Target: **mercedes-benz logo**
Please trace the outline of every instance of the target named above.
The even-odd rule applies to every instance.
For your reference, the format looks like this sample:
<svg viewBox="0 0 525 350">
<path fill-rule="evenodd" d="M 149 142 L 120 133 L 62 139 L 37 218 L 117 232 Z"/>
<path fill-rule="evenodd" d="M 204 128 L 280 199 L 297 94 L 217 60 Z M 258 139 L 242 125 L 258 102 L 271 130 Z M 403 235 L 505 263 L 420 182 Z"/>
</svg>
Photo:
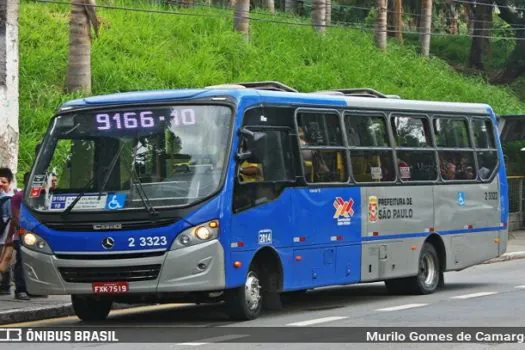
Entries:
<svg viewBox="0 0 525 350">
<path fill-rule="evenodd" d="M 104 249 L 112 249 L 114 245 L 115 242 L 113 238 L 111 237 L 107 237 L 102 241 L 102 245 Z"/>
</svg>

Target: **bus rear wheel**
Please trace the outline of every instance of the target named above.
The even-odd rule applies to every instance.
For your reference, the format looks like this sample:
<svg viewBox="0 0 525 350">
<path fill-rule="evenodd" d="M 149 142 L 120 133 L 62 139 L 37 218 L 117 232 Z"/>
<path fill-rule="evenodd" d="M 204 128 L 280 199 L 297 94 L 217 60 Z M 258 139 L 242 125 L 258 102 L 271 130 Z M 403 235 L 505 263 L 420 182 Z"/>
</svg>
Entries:
<svg viewBox="0 0 525 350">
<path fill-rule="evenodd" d="M 437 252 L 432 244 L 424 242 L 419 259 L 418 266 L 418 274 L 413 277 L 389 280 L 385 281 L 386 289 L 392 294 L 403 294 L 407 293 L 414 294 L 430 294 L 436 291 L 436 290 L 442 283 L 443 274 L 440 269 L 440 264 Z"/>
<path fill-rule="evenodd" d="M 241 321 L 244 320 L 251 320 L 256 318 L 260 315 L 262 308 L 263 300 L 262 288 L 259 275 L 254 269 L 250 269 L 247 275 L 244 286 L 243 286 L 227 291 L 226 296 L 226 302 L 229 314 L 231 318 Z"/>
<path fill-rule="evenodd" d="M 75 313 L 81 320 L 86 321 L 101 321 L 106 319 L 111 309 L 112 301 L 110 300 L 101 299 L 99 300 L 94 297 L 90 296 L 85 296 L 71 295 L 73 309 Z"/>
</svg>

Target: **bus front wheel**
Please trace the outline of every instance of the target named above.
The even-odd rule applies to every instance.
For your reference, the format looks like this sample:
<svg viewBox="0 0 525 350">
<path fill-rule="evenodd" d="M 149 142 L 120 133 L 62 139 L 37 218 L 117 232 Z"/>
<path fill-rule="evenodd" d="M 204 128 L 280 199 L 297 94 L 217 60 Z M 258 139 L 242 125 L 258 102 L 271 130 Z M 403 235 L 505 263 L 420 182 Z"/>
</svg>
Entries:
<svg viewBox="0 0 525 350">
<path fill-rule="evenodd" d="M 254 269 L 250 269 L 247 275 L 244 286 L 243 286 L 227 291 L 226 296 L 226 301 L 228 312 L 233 319 L 238 320 L 251 320 L 256 318 L 260 315 L 262 308 L 262 288 L 259 274 Z"/>
<path fill-rule="evenodd" d="M 103 300 L 105 299 L 98 300 L 93 297 L 89 296 L 85 296 L 71 295 L 73 309 L 75 313 L 81 320 L 86 321 L 101 321 L 106 319 L 111 309 L 112 304 L 112 300 Z"/>
</svg>

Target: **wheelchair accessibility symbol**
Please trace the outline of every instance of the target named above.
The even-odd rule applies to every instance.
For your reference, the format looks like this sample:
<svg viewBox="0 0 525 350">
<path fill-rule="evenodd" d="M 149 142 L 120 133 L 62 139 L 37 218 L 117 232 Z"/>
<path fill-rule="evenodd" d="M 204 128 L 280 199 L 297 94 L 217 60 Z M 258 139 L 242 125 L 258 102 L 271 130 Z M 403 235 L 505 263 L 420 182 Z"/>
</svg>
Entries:
<svg viewBox="0 0 525 350">
<path fill-rule="evenodd" d="M 457 195 L 457 201 L 458 205 L 464 207 L 465 203 L 465 196 L 464 192 L 458 192 Z"/>
<path fill-rule="evenodd" d="M 106 207 L 107 210 L 116 210 L 121 209 L 125 206 L 124 205 L 127 195 L 125 194 L 117 194 L 119 193 L 115 194 L 109 195 L 107 200 Z"/>
</svg>

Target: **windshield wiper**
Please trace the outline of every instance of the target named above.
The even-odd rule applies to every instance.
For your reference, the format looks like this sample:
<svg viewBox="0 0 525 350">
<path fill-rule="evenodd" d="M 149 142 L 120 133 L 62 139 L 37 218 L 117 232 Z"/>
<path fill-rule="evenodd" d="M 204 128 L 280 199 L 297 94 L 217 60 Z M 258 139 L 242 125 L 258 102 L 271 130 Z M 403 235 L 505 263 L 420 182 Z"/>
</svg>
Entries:
<svg viewBox="0 0 525 350">
<path fill-rule="evenodd" d="M 95 174 L 90 180 L 83 188 L 81 191 L 69 206 L 62 212 L 62 216 L 65 216 L 69 214 L 80 199 L 84 196 L 86 191 L 93 185 L 94 181 L 97 177 Z M 124 147 L 124 144 L 122 144 L 119 150 L 112 160 L 109 167 L 107 172 L 101 189 L 98 196 L 99 200 L 105 187 L 113 170 L 118 159 Z"/>
<path fill-rule="evenodd" d="M 118 152 L 115 155 L 112 160 L 109 166 L 105 177 L 98 195 L 99 199 L 100 199 L 107 184 L 115 166 L 117 161 L 119 158 L 125 145 L 124 141 L 120 147 Z"/>
<path fill-rule="evenodd" d="M 157 216 L 158 214 L 154 207 L 152 206 L 146 193 L 139 178 L 138 178 L 136 170 L 133 163 L 131 165 L 131 170 L 126 167 L 126 171 L 127 170 L 130 177 L 133 182 L 133 184 L 137 186 L 139 190 L 138 193 L 140 197 L 144 207 L 148 213 L 152 216 Z"/>
<path fill-rule="evenodd" d="M 78 202 L 85 194 L 86 191 L 92 186 L 97 175 L 94 175 L 89 181 L 82 189 L 80 193 L 76 196 L 72 203 L 63 211 L 61 215 L 64 216 L 68 215 L 72 210 L 73 208 Z"/>
</svg>

